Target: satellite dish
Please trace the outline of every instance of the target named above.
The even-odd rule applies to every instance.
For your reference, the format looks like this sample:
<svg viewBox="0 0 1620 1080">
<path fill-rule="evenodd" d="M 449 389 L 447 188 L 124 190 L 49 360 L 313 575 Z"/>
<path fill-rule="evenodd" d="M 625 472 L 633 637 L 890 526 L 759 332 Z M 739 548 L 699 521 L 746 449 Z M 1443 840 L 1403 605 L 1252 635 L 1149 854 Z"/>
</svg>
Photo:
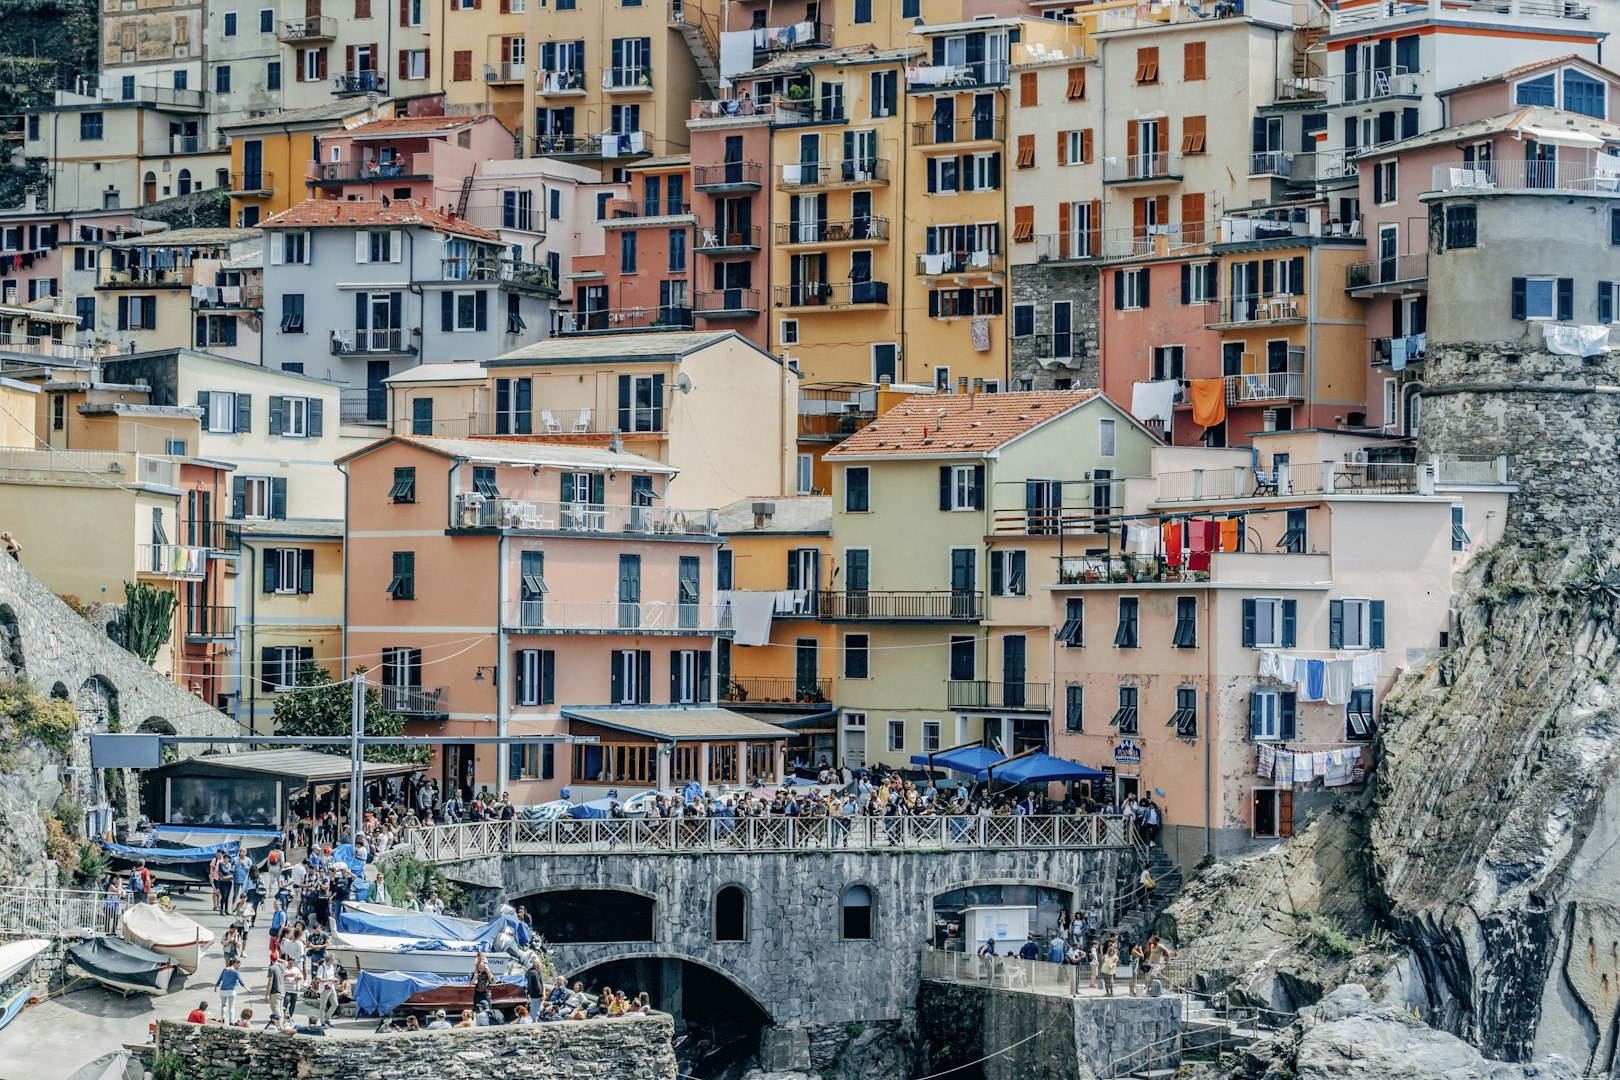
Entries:
<svg viewBox="0 0 1620 1080">
<path fill-rule="evenodd" d="M 677 375 L 676 384 L 676 388 L 684 394 L 689 394 L 693 388 L 693 382 L 688 374 L 682 372 Z"/>
</svg>

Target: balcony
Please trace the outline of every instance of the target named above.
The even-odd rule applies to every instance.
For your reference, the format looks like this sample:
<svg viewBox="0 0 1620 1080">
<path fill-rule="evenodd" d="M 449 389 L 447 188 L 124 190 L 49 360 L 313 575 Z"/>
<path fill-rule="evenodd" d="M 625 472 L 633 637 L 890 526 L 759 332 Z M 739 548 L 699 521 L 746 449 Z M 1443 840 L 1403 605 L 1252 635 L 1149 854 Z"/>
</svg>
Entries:
<svg viewBox="0 0 1620 1080">
<path fill-rule="evenodd" d="M 1098 536 L 1107 534 L 1123 510 L 1123 506 L 1110 504 L 1115 491 L 1111 483 L 1096 487 L 1090 480 L 1046 482 L 1059 488 L 1049 505 L 998 510 L 993 513 L 992 532 L 999 535 L 1042 536 Z"/>
<path fill-rule="evenodd" d="M 775 307 L 782 310 L 832 310 L 866 306 L 888 305 L 888 282 L 867 281 L 863 282 L 834 284 L 812 283 L 798 285 L 776 286 L 774 292 Z"/>
<path fill-rule="evenodd" d="M 848 119 L 846 104 L 841 99 L 824 101 L 818 101 L 811 98 L 793 98 L 784 94 L 775 100 L 774 127 L 802 126 L 820 124 L 842 124 Z"/>
<path fill-rule="evenodd" d="M 442 258 L 441 263 L 441 273 L 440 280 L 454 282 L 490 282 L 498 280 L 500 273 L 500 263 L 490 259 L 468 258 Z"/>
<path fill-rule="evenodd" d="M 781 164 L 780 187 L 785 190 L 803 191 L 884 184 L 889 182 L 889 163 L 886 159 L 873 158 L 835 163 L 801 162 Z"/>
<path fill-rule="evenodd" d="M 387 420 L 388 392 L 385 388 L 348 388 L 340 391 L 340 419 L 342 423 L 368 425 L 385 424 Z"/>
<path fill-rule="evenodd" d="M 319 184 L 364 183 L 381 180 L 417 179 L 427 174 L 416 166 L 416 158 L 421 157 L 425 166 L 428 156 L 424 155 L 407 155 L 391 160 L 382 161 L 371 159 L 346 159 L 310 163 L 309 176 L 312 181 Z"/>
<path fill-rule="evenodd" d="M 532 141 L 534 155 L 566 160 L 587 160 L 642 157 L 651 153 L 652 140 L 649 132 L 636 131 L 623 133 L 606 133 L 599 135 L 581 135 L 548 133 L 535 136 Z"/>
<path fill-rule="evenodd" d="M 762 248 L 762 230 L 760 226 L 752 225 L 723 230 L 718 227 L 699 227 L 696 247 L 698 252 L 715 256 L 756 252 Z"/>
<path fill-rule="evenodd" d="M 559 289 L 550 265 L 508 260 L 503 260 L 499 265 L 499 281 L 502 287 L 554 296 L 558 295 Z"/>
<path fill-rule="evenodd" d="M 1426 332 L 1398 339 L 1386 337 L 1370 339 L 1371 355 L 1371 362 L 1374 366 L 1393 367 L 1396 356 L 1396 343 L 1399 342 L 1399 351 L 1403 361 L 1403 366 L 1422 363 L 1426 360 Z"/>
<path fill-rule="evenodd" d="M 995 274 L 1003 272 L 1005 268 L 1005 257 L 998 251 L 959 251 L 953 252 L 915 255 L 915 271 L 919 276 L 928 277 L 956 275 L 967 276 Z"/>
<path fill-rule="evenodd" d="M 225 641 L 234 640 L 236 628 L 236 608 L 229 606 L 195 606 L 186 609 L 185 626 L 185 636 L 188 642 Z"/>
<path fill-rule="evenodd" d="M 1331 554 L 1269 549 L 1229 552 L 1189 553 L 1174 559 L 1161 554 L 1085 556 L 1059 556 L 1057 585 L 1114 589 L 1145 584 L 1160 584 L 1186 588 L 1198 583 L 1277 585 L 1280 581 L 1317 582 L 1331 580 Z M 1195 570 L 1190 564 L 1195 553 L 1201 566 Z"/>
<path fill-rule="evenodd" d="M 464 493 L 458 497 L 456 527 L 464 529 L 495 529 L 582 535 L 705 537 L 718 537 L 718 512 L 712 509 L 676 508 L 659 505 L 625 505 L 565 502 L 549 502 L 485 496 L 478 493 Z"/>
<path fill-rule="evenodd" d="M 201 134 L 169 135 L 169 153 L 173 155 L 182 155 L 218 152 L 229 149 L 212 136 Z"/>
<path fill-rule="evenodd" d="M 958 146 L 969 148 L 978 143 L 1000 143 L 1004 137 L 1005 123 L 1003 117 L 974 116 L 949 120 L 932 119 L 912 123 L 912 144 L 919 147 Z"/>
<path fill-rule="evenodd" d="M 695 100 L 690 103 L 690 120 L 701 124 L 712 121 L 716 127 L 733 126 L 742 126 L 773 121 L 777 113 L 775 99 L 745 97 L 737 99 L 707 99 Z"/>
<path fill-rule="evenodd" d="M 1049 684 L 1040 682 L 1000 682 L 980 680 L 949 680 L 947 684 L 947 706 L 952 709 L 1010 711 L 1022 710 L 1044 712 L 1050 709 Z"/>
<path fill-rule="evenodd" d="M 659 225 L 667 224 L 667 219 L 675 217 L 688 217 L 692 215 L 691 203 L 672 200 L 645 201 L 626 198 L 609 199 L 606 207 L 608 227 L 638 227 L 637 223 L 644 221 Z"/>
<path fill-rule="evenodd" d="M 652 93 L 654 88 L 651 67 L 644 65 L 603 69 L 602 90 L 613 93 Z"/>
<path fill-rule="evenodd" d="M 471 415 L 467 422 L 468 431 L 474 435 L 517 435 L 544 434 L 550 436 L 610 434 L 617 425 L 616 413 L 610 411 L 604 420 L 598 420 L 594 409 L 552 409 L 546 408 L 519 414 L 514 424 L 512 414 L 481 412 Z M 637 415 L 636 434 L 643 434 L 655 430 L 652 418 L 644 414 Z"/>
<path fill-rule="evenodd" d="M 753 191 L 762 190 L 764 180 L 765 166 L 759 162 L 729 162 L 717 165 L 698 165 L 693 170 L 693 189 L 698 192 L 715 193 Z"/>
<path fill-rule="evenodd" d="M 1359 175 L 1359 166 L 1354 157 L 1368 148 L 1355 148 L 1294 154 L 1290 162 L 1290 182 L 1299 185 L 1308 185 L 1316 183 L 1339 183 L 1355 181 Z"/>
<path fill-rule="evenodd" d="M 831 46 L 833 41 L 830 25 L 824 22 L 807 20 L 782 26 L 759 27 L 754 29 L 754 48 L 756 64 L 763 61 L 768 55 L 803 48 L 821 48 Z"/>
<path fill-rule="evenodd" d="M 446 696 L 446 687 L 401 686 L 384 684 L 380 689 L 381 704 L 386 711 L 401 717 L 423 719 L 443 718 L 448 715 L 444 700 Z"/>
<path fill-rule="evenodd" d="M 746 703 L 750 706 L 789 705 L 823 706 L 830 703 L 833 686 L 832 678 L 784 677 L 734 677 L 728 686 L 720 687 L 720 699 L 727 703 Z"/>
<path fill-rule="evenodd" d="M 1353 106 L 1403 98 L 1415 100 L 1423 96 L 1422 73 L 1398 67 L 1351 71 L 1326 80 L 1328 106 Z"/>
<path fill-rule="evenodd" d="M 816 594 L 818 617 L 824 621 L 847 622 L 977 622 L 982 616 L 982 593 L 975 591 L 845 591 L 821 591 Z"/>
<path fill-rule="evenodd" d="M 242 285 L 240 286 L 220 286 L 217 290 L 220 295 L 216 299 L 212 295 L 205 297 L 192 297 L 191 304 L 193 311 L 206 312 L 261 311 L 263 306 L 263 287 L 259 285 Z"/>
<path fill-rule="evenodd" d="M 233 195 L 244 195 L 267 196 L 273 191 L 273 174 L 263 170 L 256 172 L 232 172 L 229 176 L 229 193 Z"/>
<path fill-rule="evenodd" d="M 330 353 L 335 356 L 352 355 L 416 355 L 417 347 L 412 340 L 412 331 L 397 328 L 385 329 L 359 329 L 352 331 L 331 331 L 329 342 Z"/>
<path fill-rule="evenodd" d="M 1519 191 L 1561 191 L 1610 194 L 1620 193 L 1620 176 L 1611 168 L 1589 162 L 1503 160 L 1435 166 L 1432 172 L 1433 190 L 1438 192 Z"/>
<path fill-rule="evenodd" d="M 1240 374 L 1224 376 L 1226 399 L 1228 405 L 1250 405 L 1305 400 L 1305 377 L 1303 371 L 1293 371 Z M 1290 349 L 1291 359 L 1296 352 L 1303 361 L 1303 349 Z"/>
<path fill-rule="evenodd" d="M 484 82 L 489 85 L 501 85 L 524 82 L 527 77 L 525 64 L 506 62 L 497 64 L 485 64 L 483 74 Z"/>
<path fill-rule="evenodd" d="M 807 222 L 779 222 L 776 226 L 776 245 L 786 247 L 814 245 L 820 246 L 889 240 L 889 221 L 884 217 L 874 217 Z"/>
<path fill-rule="evenodd" d="M 1415 24 L 1423 22 L 1453 22 L 1466 26 L 1484 25 L 1502 29 L 1518 26 L 1560 27 L 1590 29 L 1594 7 L 1569 0 L 1443 0 L 1375 0 L 1375 2 L 1340 7 L 1332 11 L 1330 27 L 1333 34 L 1383 32 L 1385 24 Z"/>
<path fill-rule="evenodd" d="M 1288 76 L 1276 80 L 1272 104 L 1277 105 L 1300 105 L 1304 106 L 1321 105 L 1327 100 L 1329 80 L 1327 76 L 1316 75 L 1314 76 Z"/>
<path fill-rule="evenodd" d="M 669 601 L 612 602 L 547 600 L 506 601 L 502 606 L 502 626 L 508 633 L 587 633 L 661 635 L 706 635 L 729 634 L 731 627 L 729 609 L 723 612 L 715 603 L 682 604 Z"/>
<path fill-rule="evenodd" d="M 824 389 L 811 387 L 801 390 L 797 426 L 798 438 L 802 441 L 825 442 L 829 443 L 839 441 L 869 425 L 876 417 L 876 389 Z"/>
<path fill-rule="evenodd" d="M 1434 470 L 1428 463 L 1392 462 L 1358 462 L 1342 460 L 1291 464 L 1269 470 L 1241 466 L 1159 474 L 1158 503 L 1199 502 L 1324 495 L 1390 495 L 1433 494 Z"/>
<path fill-rule="evenodd" d="M 177 486 L 178 463 L 171 458 L 140 455 L 131 452 L 8 448 L 0 447 L 0 478 L 16 482 L 46 481 L 55 483 L 92 481 L 98 485 L 110 483 L 114 485 L 135 483 L 173 488 Z"/>
<path fill-rule="evenodd" d="M 1426 251 L 1396 255 L 1350 264 L 1346 268 L 1346 290 L 1354 295 L 1369 296 L 1384 292 L 1404 292 L 1426 281 L 1428 272 L 1428 255 Z"/>
<path fill-rule="evenodd" d="M 693 325 L 693 310 L 687 306 L 651 306 L 588 310 L 580 312 L 563 312 L 559 331 L 563 336 L 593 333 L 614 333 L 645 330 L 690 329 Z"/>
<path fill-rule="evenodd" d="M 235 529 L 223 521 L 184 521 L 180 529 L 186 544 L 203 547 L 213 552 L 234 552 L 240 549 L 239 537 Z"/>
<path fill-rule="evenodd" d="M 194 283 L 195 269 L 191 264 L 164 268 L 148 266 L 130 267 L 121 270 L 111 269 L 104 271 L 98 288 L 108 289 L 188 288 Z"/>
<path fill-rule="evenodd" d="M 88 361 L 107 351 L 92 345 L 75 343 L 48 336 L 19 334 L 0 332 L 0 354 L 6 354 L 76 361 Z"/>
<path fill-rule="evenodd" d="M 1281 150 L 1250 152 L 1248 174 L 1252 177 L 1271 176 L 1291 178 L 1293 173 L 1295 153 Z"/>
<path fill-rule="evenodd" d="M 536 71 L 536 96 L 582 96 L 589 90 L 583 69 L 561 69 L 550 71 Z"/>
<path fill-rule="evenodd" d="M 337 20 L 330 16 L 315 16 L 302 19 L 284 21 L 279 25 L 276 35 L 278 41 L 285 44 L 308 45 L 327 43 L 335 40 L 337 33 Z"/>
<path fill-rule="evenodd" d="M 1017 240 L 1019 244 L 1032 244 L 1035 262 L 1062 261 L 1082 261 L 1104 257 L 1101 242 L 1103 231 L 1080 231 L 1065 233 L 1031 234 L 1028 240 Z"/>
<path fill-rule="evenodd" d="M 1227 296 L 1219 300 L 1205 320 L 1205 328 L 1220 329 L 1259 326 L 1293 325 L 1305 322 L 1308 311 L 1308 304 L 1305 297 L 1293 294 Z"/>
<path fill-rule="evenodd" d="M 135 567 L 137 575 L 169 579 L 200 580 L 205 576 L 207 563 L 207 548 L 185 545 L 148 543 L 136 545 Z"/>
<path fill-rule="evenodd" d="M 736 319 L 757 317 L 762 310 L 760 292 L 756 289 L 723 289 L 710 291 L 700 291 L 695 294 L 694 311 L 698 317 L 706 319 Z"/>
<path fill-rule="evenodd" d="M 1117 159 L 1104 159 L 1104 183 L 1111 184 L 1135 183 L 1140 184 L 1179 181 L 1182 177 L 1182 166 L 1181 155 L 1176 152 L 1127 154 Z"/>
<path fill-rule="evenodd" d="M 1005 85 L 1009 74 L 1009 61 L 997 59 L 960 64 L 928 65 L 906 68 L 907 90 L 914 93 L 933 93 Z"/>
<path fill-rule="evenodd" d="M 141 85 L 126 87 L 116 85 L 98 92 L 90 91 L 97 100 L 112 102 L 140 102 L 190 110 L 203 110 L 208 106 L 207 96 L 202 90 L 176 88 L 169 86 Z"/>
<path fill-rule="evenodd" d="M 375 71 L 357 71 L 337 74 L 333 80 L 333 95 L 340 97 L 353 96 L 370 93 L 386 93 L 386 77 Z"/>
</svg>

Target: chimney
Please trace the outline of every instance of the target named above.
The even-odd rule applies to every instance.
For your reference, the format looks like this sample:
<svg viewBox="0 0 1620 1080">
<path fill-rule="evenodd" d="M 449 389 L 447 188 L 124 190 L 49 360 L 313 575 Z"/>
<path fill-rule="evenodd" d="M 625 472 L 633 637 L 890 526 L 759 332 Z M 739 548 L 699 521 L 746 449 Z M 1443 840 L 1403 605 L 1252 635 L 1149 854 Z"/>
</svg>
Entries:
<svg viewBox="0 0 1620 1080">
<path fill-rule="evenodd" d="M 893 381 L 891 376 L 884 374 L 878 380 L 880 386 L 887 387 L 891 385 Z"/>
<path fill-rule="evenodd" d="M 760 501 L 752 503 L 752 510 L 754 517 L 755 528 L 764 528 L 772 519 L 776 508 L 774 502 L 764 501 Z"/>
<path fill-rule="evenodd" d="M 624 449 L 621 436 L 621 431 L 615 428 L 612 434 L 609 446 L 610 453 L 622 453 Z"/>
<path fill-rule="evenodd" d="M 969 378 L 966 376 L 958 376 L 957 393 L 962 394 L 967 394 L 969 390 Z"/>
<path fill-rule="evenodd" d="M 974 378 L 972 381 L 972 393 L 975 395 L 982 394 L 985 388 L 985 384 L 983 378 Z"/>
</svg>

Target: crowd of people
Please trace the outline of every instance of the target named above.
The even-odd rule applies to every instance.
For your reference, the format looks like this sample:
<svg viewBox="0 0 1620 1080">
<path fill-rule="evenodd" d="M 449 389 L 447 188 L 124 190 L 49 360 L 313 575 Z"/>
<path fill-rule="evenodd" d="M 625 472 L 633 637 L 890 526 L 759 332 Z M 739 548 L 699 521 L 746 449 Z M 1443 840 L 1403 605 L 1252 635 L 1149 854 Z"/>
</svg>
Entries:
<svg viewBox="0 0 1620 1080">
<path fill-rule="evenodd" d="M 1150 990 L 1168 962 L 1174 959 L 1174 952 L 1154 933 L 1143 942 L 1132 944 L 1115 932 L 1099 933 L 1095 907 L 1092 914 L 1084 917 L 1078 915 L 1071 921 L 1062 913 L 1049 939 L 1043 944 L 1032 933 L 1018 950 L 998 953 L 996 940 L 989 939 L 977 950 L 981 978 L 992 979 L 1002 972 L 1002 961 L 1007 958 L 1075 967 L 1074 988 L 1079 993 L 1081 972 L 1089 969 L 1088 989 L 1102 989 L 1107 996 L 1115 996 L 1119 970 L 1127 966 L 1129 973 L 1128 994 L 1137 997 L 1139 977 Z"/>
</svg>

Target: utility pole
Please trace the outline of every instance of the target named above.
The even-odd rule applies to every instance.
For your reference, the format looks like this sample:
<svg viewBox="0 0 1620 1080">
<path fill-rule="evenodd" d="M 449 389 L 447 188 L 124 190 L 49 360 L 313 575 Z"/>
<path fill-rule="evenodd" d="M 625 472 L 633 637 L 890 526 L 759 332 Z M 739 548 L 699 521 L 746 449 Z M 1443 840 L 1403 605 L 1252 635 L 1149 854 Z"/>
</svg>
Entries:
<svg viewBox="0 0 1620 1080">
<path fill-rule="evenodd" d="M 350 781 L 348 834 L 351 841 L 358 835 L 364 803 L 363 794 L 363 752 L 360 740 L 364 732 L 364 716 L 366 685 L 364 672 L 356 671 L 351 680 L 352 706 L 350 744 Z"/>
</svg>

